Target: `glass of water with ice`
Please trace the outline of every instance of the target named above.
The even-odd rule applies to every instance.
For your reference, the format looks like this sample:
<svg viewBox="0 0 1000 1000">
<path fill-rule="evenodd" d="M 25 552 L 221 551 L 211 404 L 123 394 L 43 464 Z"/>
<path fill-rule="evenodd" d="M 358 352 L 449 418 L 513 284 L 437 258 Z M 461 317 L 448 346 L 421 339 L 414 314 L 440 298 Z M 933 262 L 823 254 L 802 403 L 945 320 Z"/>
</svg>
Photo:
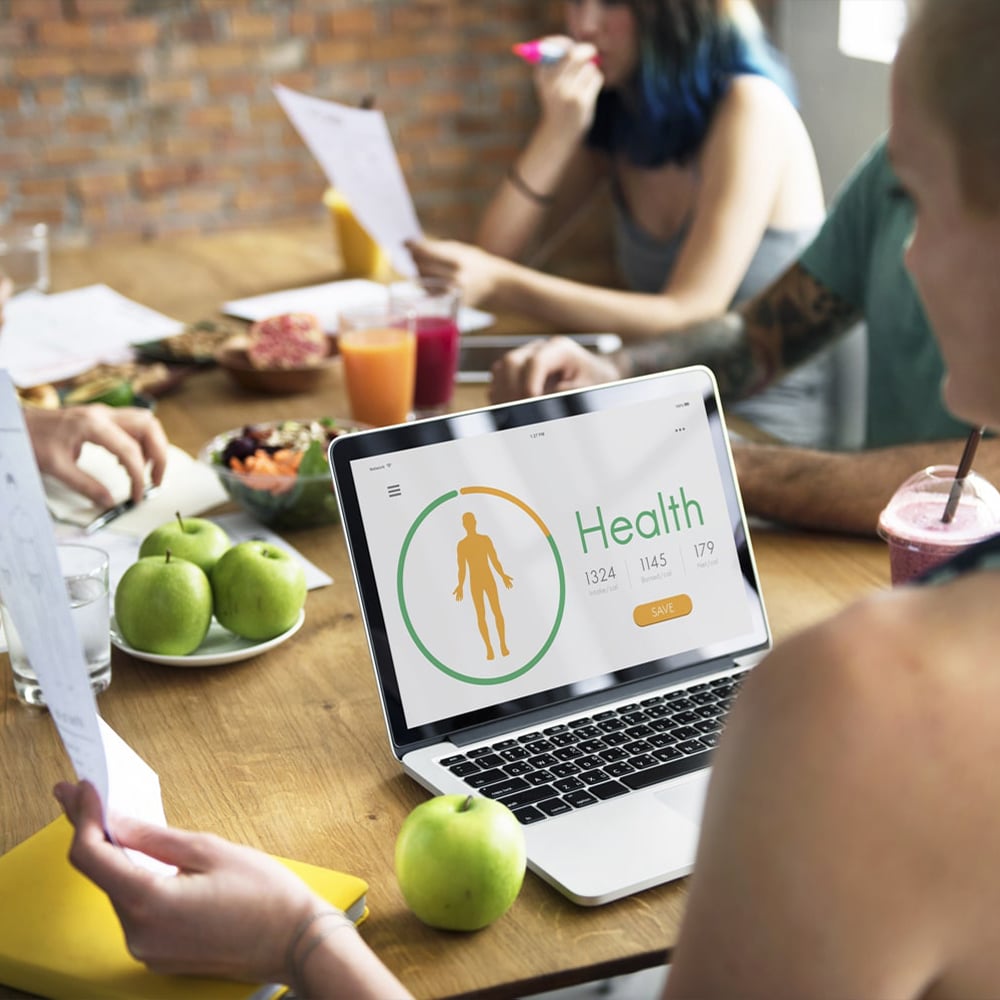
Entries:
<svg viewBox="0 0 1000 1000">
<path fill-rule="evenodd" d="M 110 609 L 109 590 L 109 557 L 104 551 L 90 546 L 74 544 L 59 544 L 57 548 L 59 560 L 70 601 L 72 619 L 79 634 L 92 690 L 96 694 L 106 689 L 111 679 Z M 35 672 L 32 668 L 9 612 L 0 595 L 0 613 L 7 642 L 15 692 L 22 704 L 45 707 L 45 699 Z"/>
<path fill-rule="evenodd" d="M 31 288 L 41 292 L 47 292 L 50 284 L 49 232 L 46 223 L 0 225 L 0 271 L 5 272 L 13 284 L 14 294 Z"/>
</svg>

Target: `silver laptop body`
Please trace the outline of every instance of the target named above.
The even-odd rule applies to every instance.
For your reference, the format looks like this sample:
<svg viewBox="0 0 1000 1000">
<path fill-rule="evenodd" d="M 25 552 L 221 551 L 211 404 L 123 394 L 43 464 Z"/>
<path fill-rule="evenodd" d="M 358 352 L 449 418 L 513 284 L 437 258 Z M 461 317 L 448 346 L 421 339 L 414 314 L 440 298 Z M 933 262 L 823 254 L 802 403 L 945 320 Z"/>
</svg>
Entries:
<svg viewBox="0 0 1000 1000">
<path fill-rule="evenodd" d="M 509 804 L 525 825 L 529 868 L 581 906 L 601 904 L 687 874 L 692 867 L 712 751 L 720 729 L 706 704 L 720 691 L 731 702 L 741 676 L 770 646 L 770 635 L 714 378 L 706 368 L 696 367 L 339 437 L 332 442 L 329 458 L 392 751 L 407 772 L 431 792 L 488 794 Z M 611 743 L 615 762 L 588 771 L 596 749 Z M 540 750 L 552 766 L 547 778 L 525 772 Z M 664 746 L 670 732 L 686 735 L 676 745 Z M 621 754 L 639 746 L 646 752 L 622 761 Z"/>
</svg>

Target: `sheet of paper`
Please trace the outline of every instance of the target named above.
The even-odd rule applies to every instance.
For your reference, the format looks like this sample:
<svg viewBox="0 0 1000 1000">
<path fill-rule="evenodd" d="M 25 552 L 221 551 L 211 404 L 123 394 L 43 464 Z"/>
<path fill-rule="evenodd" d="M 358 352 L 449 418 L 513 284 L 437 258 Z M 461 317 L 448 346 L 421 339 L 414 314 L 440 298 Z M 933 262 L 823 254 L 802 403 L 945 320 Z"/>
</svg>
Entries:
<svg viewBox="0 0 1000 1000">
<path fill-rule="evenodd" d="M 15 384 L 22 387 L 68 378 L 103 362 L 116 363 L 129 360 L 133 355 L 130 345 L 171 335 L 183 329 L 183 324 L 124 297 L 107 286 L 99 284 L 51 295 L 30 291 L 17 295 L 5 306 L 3 334 L 0 338 L 0 368 L 8 369 Z"/>
<path fill-rule="evenodd" d="M 107 815 L 122 815 L 139 819 L 162 826 L 167 826 L 163 805 L 158 775 L 103 719 L 97 718 L 109 774 L 109 794 L 105 802 Z M 174 874 L 177 868 L 126 847 L 125 852 L 135 864 L 159 874 Z"/>
<path fill-rule="evenodd" d="M 57 555 L 55 535 L 45 507 L 43 487 L 10 374 L 0 368 L 0 589 L 37 675 L 47 706 L 78 779 L 93 783 L 106 809 L 165 825 L 159 782 L 156 773 L 99 717 L 81 644 L 71 617 L 70 606 Z M 135 862 L 157 872 L 168 866 L 130 851 Z"/>
<path fill-rule="evenodd" d="M 47 704 L 77 776 L 94 784 L 105 804 L 110 798 L 110 770 L 83 652 L 72 618 L 58 559 L 55 538 L 45 505 L 41 480 L 12 381 L 6 371 L 0 370 L 0 589 L 40 682 Z"/>
<path fill-rule="evenodd" d="M 112 522 L 113 530 L 139 538 L 174 516 L 178 510 L 185 516 L 196 516 L 226 501 L 228 495 L 213 471 L 178 447 L 170 444 L 163 484 L 157 491 L 132 510 Z M 101 513 L 101 508 L 52 477 L 46 476 L 44 480 L 48 507 L 53 517 L 60 521 L 82 527 L 88 524 Z M 130 495 L 130 482 L 126 472 L 110 452 L 91 442 L 85 442 L 78 463 L 79 467 L 106 485 L 117 503 Z"/>
<path fill-rule="evenodd" d="M 0 369 L 0 589 L 37 674 L 51 714 L 78 776 L 92 782 L 107 802 L 108 772 L 98 727 L 95 697 L 91 691 L 84 655 L 71 616 L 70 607 L 59 564 L 53 531 L 45 507 L 41 482 L 19 403 L 8 373 Z"/>
<path fill-rule="evenodd" d="M 405 276 L 415 276 L 416 268 L 403 242 L 421 237 L 421 230 L 382 111 L 356 108 L 305 95 L 280 85 L 272 89 L 294 126 L 318 162 L 331 185 L 337 187 L 347 198 L 358 221 L 389 256 L 395 270 Z"/>
<path fill-rule="evenodd" d="M 387 295 L 387 286 L 367 279 L 348 279 L 279 291 L 223 303 L 223 311 L 228 315 L 252 321 L 256 321 L 283 313 L 300 311 L 314 313 L 327 333 L 336 333 L 339 323 L 339 314 L 342 309 L 383 302 Z M 465 333 L 489 327 L 496 318 L 491 314 L 471 307 L 461 306 L 458 321 L 461 332 Z"/>
</svg>

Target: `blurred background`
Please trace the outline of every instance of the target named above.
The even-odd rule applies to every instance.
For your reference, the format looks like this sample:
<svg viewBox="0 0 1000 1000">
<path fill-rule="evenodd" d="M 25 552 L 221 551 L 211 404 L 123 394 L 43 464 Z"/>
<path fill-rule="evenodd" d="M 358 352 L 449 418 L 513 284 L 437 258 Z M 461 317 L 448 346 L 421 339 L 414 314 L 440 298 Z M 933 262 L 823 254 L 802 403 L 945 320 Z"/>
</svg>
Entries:
<svg viewBox="0 0 1000 1000">
<path fill-rule="evenodd" d="M 509 52 L 512 43 L 562 29 L 562 0 L 115 0 L 0 0 L 0 222 L 46 222 L 55 247 L 153 238 L 323 218 L 324 176 L 270 92 L 276 82 L 321 98 L 357 105 L 368 95 L 384 111 L 423 227 L 431 234 L 466 238 L 537 116 L 530 71 Z M 885 125 L 887 66 L 879 61 L 846 56 L 837 42 L 843 0 L 756 0 L 761 14 L 798 78 L 803 116 L 814 137 L 829 198 L 854 162 Z M 590 213 L 589 226 L 557 255 L 553 268 L 598 281 L 608 268 L 606 249 L 587 232 L 607 232 L 596 213 Z M 859 0 L 870 13 L 900 0 Z"/>
</svg>

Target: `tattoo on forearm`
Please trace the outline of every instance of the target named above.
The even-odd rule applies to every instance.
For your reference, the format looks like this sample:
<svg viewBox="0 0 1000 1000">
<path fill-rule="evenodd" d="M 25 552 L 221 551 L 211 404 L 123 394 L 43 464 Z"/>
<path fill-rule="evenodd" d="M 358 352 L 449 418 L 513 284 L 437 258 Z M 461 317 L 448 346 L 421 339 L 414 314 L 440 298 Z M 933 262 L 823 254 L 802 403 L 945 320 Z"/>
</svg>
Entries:
<svg viewBox="0 0 1000 1000">
<path fill-rule="evenodd" d="M 673 331 L 661 337 L 628 348 L 627 353 L 633 375 L 646 374 L 694 364 L 704 364 L 715 370 L 718 379 L 721 371 L 726 369 L 726 382 L 739 381 L 748 377 L 747 373 L 740 373 L 740 367 L 752 364 L 746 340 L 743 319 L 739 314 L 731 313 L 724 316 L 698 323 L 681 330 Z"/>
<path fill-rule="evenodd" d="M 859 311 L 816 280 L 796 264 L 765 294 L 756 298 L 745 311 L 746 333 L 753 353 L 767 359 L 767 375 L 772 377 L 801 363 L 845 333 L 861 315 Z"/>
<path fill-rule="evenodd" d="M 752 395 L 835 340 L 861 318 L 861 312 L 818 282 L 796 263 L 779 279 L 739 311 L 666 334 L 661 339 L 628 348 L 628 358 L 635 375 L 695 364 L 705 364 L 714 370 L 723 398 L 738 399 Z"/>
</svg>

